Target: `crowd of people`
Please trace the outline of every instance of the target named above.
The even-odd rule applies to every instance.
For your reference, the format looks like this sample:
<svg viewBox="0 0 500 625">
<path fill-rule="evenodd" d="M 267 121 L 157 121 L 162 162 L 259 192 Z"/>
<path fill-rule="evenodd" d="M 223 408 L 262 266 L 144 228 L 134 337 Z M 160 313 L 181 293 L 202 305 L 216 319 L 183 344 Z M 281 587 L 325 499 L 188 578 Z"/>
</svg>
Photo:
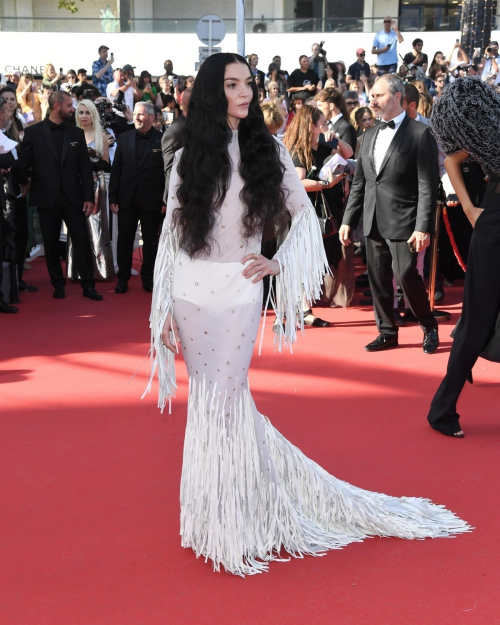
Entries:
<svg viewBox="0 0 500 625">
<path fill-rule="evenodd" d="M 65 72 L 48 62 L 41 79 L 15 71 L 0 78 L 0 130 L 17 145 L 10 150 L 0 148 L 0 168 L 5 181 L 3 186 L 2 259 L 10 264 L 10 280 L 5 280 L 0 312 L 18 312 L 19 293 L 37 290 L 22 279 L 36 236 L 45 255 L 56 298 L 64 297 L 65 278 L 81 279 L 85 294 L 100 300 L 93 281 L 117 278 L 116 293 L 126 293 L 131 271 L 135 230 L 140 221 L 143 244 L 142 286 L 150 292 L 158 231 L 161 225 L 175 140 L 183 126 L 195 77 L 175 74 L 172 61 L 164 61 L 164 73 L 155 79 L 146 69 L 137 76 L 133 65 L 116 66 L 107 46 L 101 45 L 90 73 L 82 68 Z M 318 186 L 318 175 L 325 158 L 337 153 L 346 160 L 358 158 L 365 130 L 378 123 L 377 113 L 371 105 L 373 85 L 380 76 L 395 73 L 403 79 L 405 92 L 404 107 L 410 117 L 427 124 L 434 104 L 442 95 L 446 86 L 462 76 L 478 75 L 495 89 L 500 89 L 498 42 L 491 41 L 483 53 L 477 48 L 471 58 L 458 41 L 447 57 L 440 51 L 427 56 L 422 39 L 412 41 L 412 50 L 399 65 L 397 46 L 404 40 L 393 19 L 386 17 L 383 30 L 375 35 L 371 53 L 377 57 L 377 65 L 368 65 L 364 48 L 357 48 L 353 64 L 329 60 L 321 42 L 312 44 L 311 53 L 299 56 L 299 67 L 290 73 L 281 67 L 281 56 L 274 56 L 266 71 L 259 69 L 259 55 L 249 54 L 247 59 L 258 90 L 260 103 L 269 132 L 283 139 L 293 156 L 296 169 L 318 213 L 327 211 L 338 226 L 347 202 L 352 175 L 344 172 L 333 177 L 325 188 Z M 84 132 L 73 134 L 83 152 L 87 150 L 88 162 L 67 174 L 68 163 L 54 151 L 53 169 L 45 173 L 52 178 L 57 167 L 63 194 L 55 187 L 52 198 L 37 196 L 38 168 L 48 164 L 36 165 L 33 141 L 38 139 L 42 157 L 53 133 L 39 132 L 35 127 L 52 129 L 52 125 L 78 127 Z M 324 239 L 334 278 L 325 280 L 324 299 L 333 306 L 350 304 L 354 287 L 353 255 L 340 245 L 337 234 Z M 81 198 L 68 182 L 78 180 L 87 205 L 83 219 L 74 219 L 73 211 L 60 210 L 54 219 L 54 206 L 70 205 L 73 197 Z M 462 275 L 445 241 L 442 265 L 445 285 Z M 461 254 L 466 259 L 470 233 L 465 222 L 454 219 Z M 482 171 L 474 164 L 464 166 L 472 187 L 481 195 Z M 354 239 L 358 248 L 355 253 L 365 258 L 364 237 L 359 227 Z M 67 230 L 67 251 L 62 250 L 57 230 L 63 220 Z M 110 233 L 111 217 L 106 206 L 118 215 L 118 233 Z M 413 317 L 409 309 L 401 316 L 395 303 L 395 315 L 399 325 Z M 327 327 L 327 323 L 311 314 L 305 323 Z M 111 237 L 118 237 L 117 258 L 112 259 Z M 68 262 L 65 277 L 59 258 L 65 254 Z M 147 158 L 137 161 L 135 151 L 147 151 Z M 133 147 L 131 141 L 144 135 L 147 140 Z M 437 299 L 443 298 L 443 285 L 438 282 Z M 132 163 L 126 165 L 127 148 L 131 148 Z M 308 311 L 312 303 L 304 302 Z"/>
</svg>

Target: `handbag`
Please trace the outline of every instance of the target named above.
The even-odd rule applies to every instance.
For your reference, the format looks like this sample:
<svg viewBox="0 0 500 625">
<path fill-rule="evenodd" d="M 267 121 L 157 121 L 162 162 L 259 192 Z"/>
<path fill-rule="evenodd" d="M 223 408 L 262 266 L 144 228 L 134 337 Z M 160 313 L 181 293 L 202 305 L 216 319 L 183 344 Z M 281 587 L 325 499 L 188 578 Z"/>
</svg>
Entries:
<svg viewBox="0 0 500 625">
<path fill-rule="evenodd" d="M 323 238 L 327 238 L 337 233 L 338 231 L 338 226 L 332 214 L 322 190 L 316 193 L 315 207 L 318 220 L 321 230 Z M 318 203 L 319 201 L 320 216 L 318 216 Z"/>
</svg>

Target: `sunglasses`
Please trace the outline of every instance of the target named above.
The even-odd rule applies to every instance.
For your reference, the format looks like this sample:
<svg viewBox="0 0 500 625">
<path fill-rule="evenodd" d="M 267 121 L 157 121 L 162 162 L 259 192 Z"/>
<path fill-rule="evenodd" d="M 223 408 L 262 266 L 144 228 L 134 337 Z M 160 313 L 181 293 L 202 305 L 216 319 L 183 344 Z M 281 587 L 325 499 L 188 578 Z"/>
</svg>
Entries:
<svg viewBox="0 0 500 625">
<path fill-rule="evenodd" d="M 352 101 L 346 100 L 345 103 L 348 106 L 354 106 L 358 104 L 358 102 L 354 101 Z"/>
<path fill-rule="evenodd" d="M 359 56 L 364 57 L 366 56 L 366 53 L 363 53 L 359 54 Z"/>
<path fill-rule="evenodd" d="M 384 23 L 392 23 L 392 20 L 384 20 Z"/>
</svg>

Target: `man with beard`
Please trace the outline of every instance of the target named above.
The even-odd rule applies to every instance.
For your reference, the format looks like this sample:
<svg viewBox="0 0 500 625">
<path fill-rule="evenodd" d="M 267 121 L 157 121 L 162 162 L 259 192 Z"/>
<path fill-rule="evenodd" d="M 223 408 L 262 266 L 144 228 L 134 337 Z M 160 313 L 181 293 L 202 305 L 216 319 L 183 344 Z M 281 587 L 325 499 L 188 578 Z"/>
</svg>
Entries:
<svg viewBox="0 0 500 625">
<path fill-rule="evenodd" d="M 66 279 L 63 274 L 59 254 L 59 237 L 62 221 L 66 224 L 73 243 L 76 262 L 84 297 L 99 301 L 103 298 L 95 289 L 92 254 L 85 220 L 95 211 L 93 177 L 84 132 L 68 122 L 74 111 L 71 95 L 62 91 L 56 91 L 49 98 L 49 115 L 45 120 L 26 129 L 19 159 L 14 166 L 13 170 L 20 184 L 27 184 L 31 170 L 30 201 L 37 206 L 45 251 L 46 263 L 54 290 L 53 298 L 64 299 Z"/>
<path fill-rule="evenodd" d="M 439 345 L 437 323 L 431 311 L 423 280 L 417 270 L 418 253 L 430 244 L 430 235 L 434 230 L 434 213 L 436 205 L 439 173 L 437 145 L 428 127 L 410 118 L 403 110 L 404 84 L 396 74 L 386 74 L 376 81 L 371 93 L 373 110 L 381 119 L 379 124 L 366 130 L 362 146 L 358 157 L 355 175 L 339 236 L 343 245 L 350 245 L 350 233 L 357 225 L 362 214 L 366 241 L 368 272 L 379 336 L 365 347 L 365 351 L 374 352 L 398 346 L 398 332 L 393 313 L 394 289 L 392 280 L 394 275 L 424 333 L 423 350 L 426 354 L 434 353 Z"/>
</svg>

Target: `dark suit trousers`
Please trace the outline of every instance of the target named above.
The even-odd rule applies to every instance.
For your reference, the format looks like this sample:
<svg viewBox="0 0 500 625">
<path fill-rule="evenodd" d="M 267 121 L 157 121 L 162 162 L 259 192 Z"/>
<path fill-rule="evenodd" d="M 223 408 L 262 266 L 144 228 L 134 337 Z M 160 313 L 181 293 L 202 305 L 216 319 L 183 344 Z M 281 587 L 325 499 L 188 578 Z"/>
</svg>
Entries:
<svg viewBox="0 0 500 625">
<path fill-rule="evenodd" d="M 88 233 L 85 214 L 81 208 L 55 206 L 51 208 L 38 208 L 40 224 L 45 252 L 46 262 L 53 288 L 64 287 L 66 282 L 61 265 L 59 253 L 59 242 L 61 225 L 64 219 L 73 244 L 75 259 L 79 275 L 81 276 L 81 285 L 83 289 L 95 287 L 92 253 Z"/>
<path fill-rule="evenodd" d="M 450 355 L 446 375 L 433 399 L 428 417 L 430 423 L 453 423 L 459 416 L 456 411 L 456 405 L 468 375 L 489 339 L 493 331 L 500 307 L 500 193 L 490 193 L 482 204 L 485 208 L 476 223 L 473 233 L 469 252 L 465 282 L 463 307 L 460 323 L 457 328 Z"/>
<path fill-rule="evenodd" d="M 154 267 L 158 248 L 160 230 L 163 219 L 160 207 L 155 211 L 145 211 L 137 201 L 130 206 L 126 209 L 119 209 L 118 216 L 118 234 L 117 247 L 118 279 L 119 283 L 126 283 L 130 279 L 132 266 L 133 248 L 138 223 L 140 220 L 143 243 L 143 260 L 140 274 L 144 286 L 153 286 Z"/>
<path fill-rule="evenodd" d="M 410 252 L 407 240 L 393 240 L 385 239 L 380 235 L 375 218 L 372 229 L 366 240 L 366 249 L 369 281 L 374 303 L 374 311 L 378 329 L 380 333 L 389 336 L 397 336 L 399 330 L 394 321 L 394 291 L 392 279 L 394 275 L 398 284 L 404 292 L 411 309 L 423 329 L 427 331 L 436 328 L 437 324 L 431 311 L 424 283 L 417 270 L 417 253 Z"/>
<path fill-rule="evenodd" d="M 16 205 L 14 218 L 16 230 L 15 236 L 16 246 L 16 262 L 18 274 L 18 279 L 22 280 L 29 237 L 27 210 L 27 199 L 21 197 L 16 200 Z"/>
</svg>

